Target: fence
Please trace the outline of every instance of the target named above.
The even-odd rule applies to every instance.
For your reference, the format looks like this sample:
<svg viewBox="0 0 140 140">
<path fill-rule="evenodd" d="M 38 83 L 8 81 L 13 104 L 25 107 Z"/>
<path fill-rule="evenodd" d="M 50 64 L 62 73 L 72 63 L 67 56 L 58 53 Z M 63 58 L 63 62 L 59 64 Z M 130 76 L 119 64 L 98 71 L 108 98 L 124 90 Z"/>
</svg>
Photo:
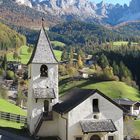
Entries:
<svg viewBox="0 0 140 140">
<path fill-rule="evenodd" d="M 11 113 L 4 112 L 0 111 L 0 119 L 1 119 L 14 122 L 25 124 L 27 124 L 27 117 L 25 116 L 23 116 Z"/>
</svg>

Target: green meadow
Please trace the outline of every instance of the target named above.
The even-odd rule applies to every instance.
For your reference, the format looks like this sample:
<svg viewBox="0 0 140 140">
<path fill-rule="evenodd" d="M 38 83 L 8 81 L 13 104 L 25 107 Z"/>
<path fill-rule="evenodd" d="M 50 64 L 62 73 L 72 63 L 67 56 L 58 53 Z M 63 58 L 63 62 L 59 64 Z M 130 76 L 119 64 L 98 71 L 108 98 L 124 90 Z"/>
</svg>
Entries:
<svg viewBox="0 0 140 140">
<path fill-rule="evenodd" d="M 138 90 L 125 84 L 126 83 L 116 81 L 112 81 L 102 82 L 94 83 L 91 81 L 81 80 L 79 81 L 72 81 L 68 82 L 64 81 L 65 82 L 60 82 L 59 86 L 60 94 L 64 94 L 68 91 L 75 87 L 87 89 L 97 89 L 99 90 L 106 95 L 113 99 L 116 98 L 126 98 L 137 101 L 140 101 L 140 95 Z"/>
<path fill-rule="evenodd" d="M 27 64 L 31 56 L 32 52 L 30 53 L 28 53 L 27 49 L 28 51 L 28 47 L 26 46 L 22 46 L 19 51 L 20 56 L 19 54 L 20 58 L 21 59 L 14 59 L 13 57 L 13 53 L 15 52 L 11 51 L 7 54 L 7 57 L 8 61 L 19 61 L 23 64 Z M 62 52 L 58 50 L 54 50 L 54 53 L 58 61 L 62 60 L 61 59 L 61 56 Z"/>
<path fill-rule="evenodd" d="M 113 46 L 118 46 L 127 45 L 128 43 L 128 41 L 115 41 L 117 42 L 113 42 Z M 139 43 L 134 42 L 130 43 L 133 45 L 137 45 Z"/>
</svg>

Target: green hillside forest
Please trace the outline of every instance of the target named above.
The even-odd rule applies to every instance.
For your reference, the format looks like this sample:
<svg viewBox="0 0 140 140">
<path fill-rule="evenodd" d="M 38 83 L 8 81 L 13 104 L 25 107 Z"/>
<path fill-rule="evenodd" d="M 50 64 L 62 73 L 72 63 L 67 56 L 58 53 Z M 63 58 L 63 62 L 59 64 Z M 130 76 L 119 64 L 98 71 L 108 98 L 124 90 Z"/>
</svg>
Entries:
<svg viewBox="0 0 140 140">
<path fill-rule="evenodd" d="M 1 23 L 0 24 L 0 50 L 6 50 L 7 48 L 11 48 L 20 47 L 22 45 L 26 44 L 26 37 L 9 28 L 9 27 Z"/>
</svg>

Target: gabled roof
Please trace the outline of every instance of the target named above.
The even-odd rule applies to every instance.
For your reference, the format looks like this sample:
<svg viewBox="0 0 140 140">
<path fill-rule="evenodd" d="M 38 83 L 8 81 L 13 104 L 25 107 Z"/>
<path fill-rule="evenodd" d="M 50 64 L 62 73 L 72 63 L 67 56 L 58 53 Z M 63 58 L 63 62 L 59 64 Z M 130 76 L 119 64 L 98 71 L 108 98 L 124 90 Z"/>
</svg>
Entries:
<svg viewBox="0 0 140 140">
<path fill-rule="evenodd" d="M 39 37 L 37 43 L 37 45 L 35 47 L 31 57 L 28 63 L 28 64 L 33 63 L 50 63 L 48 64 L 53 63 L 58 63 L 58 62 L 54 54 L 50 41 L 46 32 L 43 26 L 42 27 L 40 31 Z"/>
<path fill-rule="evenodd" d="M 114 99 L 115 102 L 121 105 L 126 105 L 131 106 L 135 104 L 139 104 L 140 106 L 140 102 L 134 101 L 127 99 L 119 98 L 121 99 Z"/>
<path fill-rule="evenodd" d="M 88 133 L 103 132 L 113 132 L 117 131 L 117 130 L 112 120 L 111 119 L 105 120 L 95 120 L 91 119 L 93 120 L 82 120 L 80 123 L 83 133 Z"/>
<path fill-rule="evenodd" d="M 82 89 L 76 88 L 70 91 L 70 92 L 65 94 L 64 96 L 60 97 L 60 100 L 63 102 L 59 103 L 58 103 L 53 106 L 53 110 L 61 114 L 63 114 L 67 113 L 77 106 L 84 101 L 89 97 L 94 94 L 97 93 L 104 97 L 106 99 L 116 106 L 122 110 L 124 110 L 121 106 L 105 95 L 96 89 L 97 90 L 89 89 Z"/>
</svg>

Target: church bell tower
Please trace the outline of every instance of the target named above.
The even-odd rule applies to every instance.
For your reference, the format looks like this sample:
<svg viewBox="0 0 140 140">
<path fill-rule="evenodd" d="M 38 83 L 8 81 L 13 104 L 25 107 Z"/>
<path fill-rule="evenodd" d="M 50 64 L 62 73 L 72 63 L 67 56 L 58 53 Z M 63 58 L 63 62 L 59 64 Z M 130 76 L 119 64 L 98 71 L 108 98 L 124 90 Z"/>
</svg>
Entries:
<svg viewBox="0 0 140 140">
<path fill-rule="evenodd" d="M 42 21 L 42 27 L 40 31 L 37 44 L 35 47 L 31 57 L 28 63 L 29 75 L 29 83 L 28 98 L 28 102 L 27 121 L 29 129 L 29 130 L 32 135 L 36 133 L 37 134 L 41 126 L 41 124 L 45 119 L 47 120 L 48 118 L 51 119 L 52 113 L 52 106 L 58 102 L 58 62 L 54 55 L 52 47 L 47 34 L 44 27 L 43 20 Z"/>
</svg>

